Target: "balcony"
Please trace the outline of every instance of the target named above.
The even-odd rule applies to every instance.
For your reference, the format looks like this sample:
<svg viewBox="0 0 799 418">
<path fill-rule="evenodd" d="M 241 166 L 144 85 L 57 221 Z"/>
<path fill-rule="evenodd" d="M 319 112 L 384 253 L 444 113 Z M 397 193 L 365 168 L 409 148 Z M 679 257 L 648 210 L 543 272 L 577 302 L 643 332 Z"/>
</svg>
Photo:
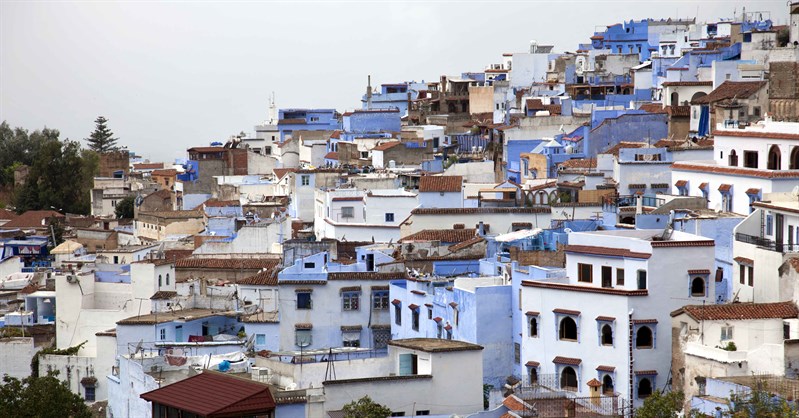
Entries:
<svg viewBox="0 0 799 418">
<path fill-rule="evenodd" d="M 756 236 L 740 233 L 736 233 L 735 236 L 736 241 L 754 245 L 760 248 L 781 253 L 788 253 L 799 252 L 799 244 L 795 243 L 788 243 L 776 242 L 767 238 Z"/>
</svg>

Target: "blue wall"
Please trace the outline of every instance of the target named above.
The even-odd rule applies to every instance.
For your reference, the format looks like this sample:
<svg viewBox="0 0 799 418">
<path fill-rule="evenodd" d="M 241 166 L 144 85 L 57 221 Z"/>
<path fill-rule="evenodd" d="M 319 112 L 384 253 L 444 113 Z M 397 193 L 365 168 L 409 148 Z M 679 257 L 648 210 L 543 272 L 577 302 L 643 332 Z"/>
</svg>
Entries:
<svg viewBox="0 0 799 418">
<path fill-rule="evenodd" d="M 348 112 L 343 117 L 343 128 L 346 133 L 360 133 L 391 132 L 399 132 L 401 129 L 401 116 L 399 111 L 387 110 L 375 110 L 371 111 L 361 110 L 363 111 Z"/>
</svg>

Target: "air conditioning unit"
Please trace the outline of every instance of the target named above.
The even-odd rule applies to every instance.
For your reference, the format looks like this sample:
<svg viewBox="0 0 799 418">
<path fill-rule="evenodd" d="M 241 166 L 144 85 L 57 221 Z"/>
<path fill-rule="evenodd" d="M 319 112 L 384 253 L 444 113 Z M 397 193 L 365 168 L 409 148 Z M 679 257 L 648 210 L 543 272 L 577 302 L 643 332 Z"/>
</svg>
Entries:
<svg viewBox="0 0 799 418">
<path fill-rule="evenodd" d="M 67 275 L 66 278 L 67 282 L 70 283 L 79 283 L 79 279 L 78 276 L 74 275 Z"/>
</svg>

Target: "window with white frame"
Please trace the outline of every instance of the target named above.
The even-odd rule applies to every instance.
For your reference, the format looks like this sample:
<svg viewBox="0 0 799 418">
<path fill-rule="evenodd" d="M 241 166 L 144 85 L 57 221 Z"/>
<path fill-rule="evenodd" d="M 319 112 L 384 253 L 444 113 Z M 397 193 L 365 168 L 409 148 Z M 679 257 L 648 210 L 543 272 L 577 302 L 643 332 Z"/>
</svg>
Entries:
<svg viewBox="0 0 799 418">
<path fill-rule="evenodd" d="M 372 294 L 372 310 L 387 310 L 389 303 L 389 290 L 374 290 Z"/>
<path fill-rule="evenodd" d="M 309 186 L 310 182 L 310 176 L 308 175 L 302 175 L 301 178 L 301 185 L 304 186 Z"/>
<path fill-rule="evenodd" d="M 306 347 L 312 344 L 312 329 L 295 329 L 295 345 L 299 347 Z"/>
<path fill-rule="evenodd" d="M 355 311 L 359 310 L 360 291 L 343 291 L 342 294 L 342 304 L 343 310 L 348 311 Z"/>
<path fill-rule="evenodd" d="M 539 335 L 539 315 L 535 314 L 531 315 L 529 312 L 527 316 L 528 324 L 528 333 L 529 337 L 533 338 L 537 338 Z"/>
<path fill-rule="evenodd" d="M 346 206 L 341 208 L 341 217 L 344 218 L 353 218 L 354 216 L 354 207 L 350 206 Z"/>
<path fill-rule="evenodd" d="M 721 335 L 720 337 L 721 341 L 733 340 L 733 327 L 731 326 L 722 326 L 721 329 Z"/>
</svg>

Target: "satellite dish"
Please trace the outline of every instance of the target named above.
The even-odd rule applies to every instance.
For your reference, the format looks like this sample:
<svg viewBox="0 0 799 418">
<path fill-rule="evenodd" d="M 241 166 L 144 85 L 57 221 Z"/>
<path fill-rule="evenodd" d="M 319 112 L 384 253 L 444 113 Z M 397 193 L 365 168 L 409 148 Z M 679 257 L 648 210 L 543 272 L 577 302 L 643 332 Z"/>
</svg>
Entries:
<svg viewBox="0 0 799 418">
<path fill-rule="evenodd" d="M 569 228 L 565 228 L 564 231 L 564 233 L 569 234 L 573 232 L 573 230 Z"/>
<path fill-rule="evenodd" d="M 720 203 L 717 203 L 714 207 L 714 211 L 717 212 L 721 212 L 721 210 L 722 208 Z"/>
<path fill-rule="evenodd" d="M 795 186 L 794 187 L 792 190 L 791 195 L 795 198 L 799 198 L 799 185 Z"/>
</svg>

